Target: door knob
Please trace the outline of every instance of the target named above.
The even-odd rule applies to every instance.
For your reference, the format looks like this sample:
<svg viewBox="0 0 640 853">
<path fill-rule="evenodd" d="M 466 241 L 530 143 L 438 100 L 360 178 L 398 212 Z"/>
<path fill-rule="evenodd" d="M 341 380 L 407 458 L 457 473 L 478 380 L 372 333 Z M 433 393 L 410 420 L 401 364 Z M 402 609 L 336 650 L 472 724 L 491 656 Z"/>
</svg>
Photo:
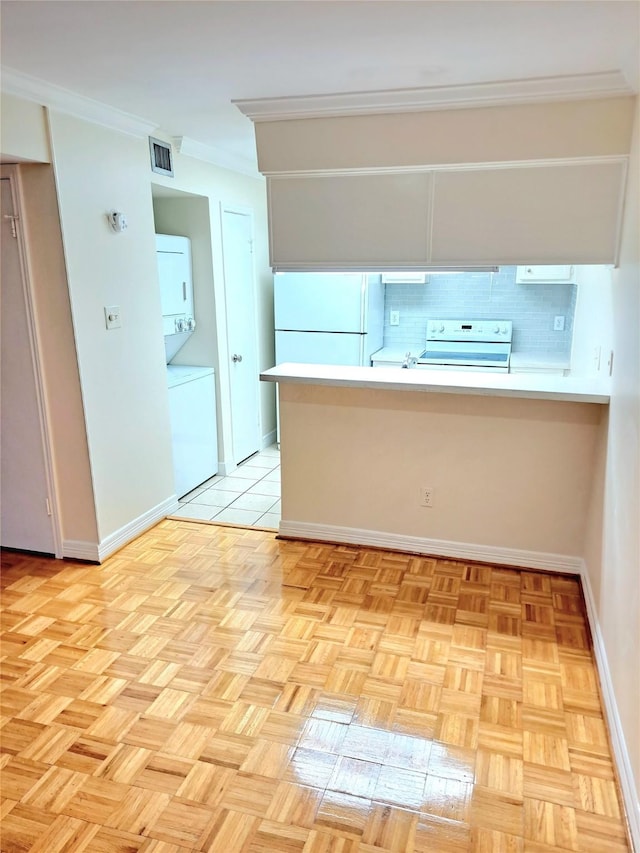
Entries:
<svg viewBox="0 0 640 853">
<path fill-rule="evenodd" d="M 242 355 L 238 354 L 234 354 L 232 358 L 233 362 L 237 363 L 242 362 Z"/>
</svg>

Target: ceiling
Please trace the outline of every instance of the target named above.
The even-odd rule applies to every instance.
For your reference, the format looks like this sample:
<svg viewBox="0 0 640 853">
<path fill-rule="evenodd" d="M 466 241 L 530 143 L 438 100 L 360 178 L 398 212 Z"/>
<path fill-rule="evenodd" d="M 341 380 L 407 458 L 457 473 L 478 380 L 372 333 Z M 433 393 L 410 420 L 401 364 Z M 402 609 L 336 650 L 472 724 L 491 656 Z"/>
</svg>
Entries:
<svg viewBox="0 0 640 853">
<path fill-rule="evenodd" d="M 16 72 L 65 89 L 139 117 L 170 136 L 183 137 L 230 154 L 255 169 L 255 143 L 252 123 L 231 101 L 238 100 L 452 86 L 620 71 L 634 92 L 638 90 L 640 3 L 636 0 L 502 0 L 447 0 L 443 2 L 390 0 L 286 0 L 282 2 L 239 0 L 117 0 L 3 0 L 1 44 L 4 76 L 7 80 Z"/>
</svg>

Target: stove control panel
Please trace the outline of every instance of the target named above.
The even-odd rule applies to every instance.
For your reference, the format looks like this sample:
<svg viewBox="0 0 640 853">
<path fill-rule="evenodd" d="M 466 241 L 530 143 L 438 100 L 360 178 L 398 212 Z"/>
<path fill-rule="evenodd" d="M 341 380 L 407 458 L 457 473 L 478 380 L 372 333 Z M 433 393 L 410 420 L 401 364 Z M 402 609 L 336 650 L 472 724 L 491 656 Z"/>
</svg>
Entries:
<svg viewBox="0 0 640 853">
<path fill-rule="evenodd" d="M 491 319 L 471 321 L 463 320 L 456 320 L 432 319 L 427 322 L 427 341 L 491 341 L 512 342 L 512 321 Z"/>
</svg>

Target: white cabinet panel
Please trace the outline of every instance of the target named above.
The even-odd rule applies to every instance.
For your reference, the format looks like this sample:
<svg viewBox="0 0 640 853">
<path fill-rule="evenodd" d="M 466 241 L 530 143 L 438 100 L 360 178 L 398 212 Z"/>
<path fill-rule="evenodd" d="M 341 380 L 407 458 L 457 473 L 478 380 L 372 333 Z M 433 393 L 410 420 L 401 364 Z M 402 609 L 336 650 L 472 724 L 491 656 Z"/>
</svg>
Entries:
<svg viewBox="0 0 640 853">
<path fill-rule="evenodd" d="M 434 212 L 431 261 L 435 264 L 468 263 L 521 263 L 525 258 L 532 263 L 549 264 L 570 259 L 576 263 L 589 264 L 612 263 L 616 257 L 619 217 L 625 175 L 624 162 L 558 164 L 437 172 L 434 181 Z"/>
<path fill-rule="evenodd" d="M 426 172 L 410 174 L 325 175 L 319 176 L 274 177 L 268 179 L 271 263 L 275 268 L 283 269 L 317 265 L 321 268 L 370 268 L 376 265 L 427 263 L 428 247 L 431 174 Z"/>
<path fill-rule="evenodd" d="M 575 269 L 573 265 L 534 265 L 530 266 L 518 266 L 516 272 L 516 283 L 560 283 L 565 284 L 575 282 Z"/>
</svg>

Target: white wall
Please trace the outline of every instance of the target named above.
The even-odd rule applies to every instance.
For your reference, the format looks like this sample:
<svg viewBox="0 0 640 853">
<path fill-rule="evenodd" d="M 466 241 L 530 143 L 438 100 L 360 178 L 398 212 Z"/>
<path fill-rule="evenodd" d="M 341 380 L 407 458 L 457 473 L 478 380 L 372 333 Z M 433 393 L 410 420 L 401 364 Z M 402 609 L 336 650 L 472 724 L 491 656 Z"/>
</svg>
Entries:
<svg viewBox="0 0 640 853">
<path fill-rule="evenodd" d="M 614 368 L 608 429 L 602 429 L 598 473 L 590 513 L 585 555 L 588 572 L 629 764 L 629 787 L 635 789 L 636 811 L 630 816 L 636 844 L 640 850 L 640 749 L 640 382 L 640 172 L 640 109 L 636 103 L 636 119 L 627 192 L 620 265 L 613 273 Z"/>
<path fill-rule="evenodd" d="M 174 492 L 168 402 L 150 184 L 148 142 L 64 115 L 51 112 L 50 123 L 63 238 L 95 498 L 98 533 L 101 542 L 170 499 Z M 113 208 L 127 214 L 129 229 L 116 235 L 110 228 L 105 215 Z M 105 329 L 104 306 L 120 305 L 122 328 L 109 331 Z"/>
<path fill-rule="evenodd" d="M 576 277 L 577 295 L 573 323 L 571 358 L 571 376 L 609 376 L 608 363 L 609 354 L 613 348 L 613 300 L 612 267 L 586 265 L 576 267 Z"/>
</svg>

